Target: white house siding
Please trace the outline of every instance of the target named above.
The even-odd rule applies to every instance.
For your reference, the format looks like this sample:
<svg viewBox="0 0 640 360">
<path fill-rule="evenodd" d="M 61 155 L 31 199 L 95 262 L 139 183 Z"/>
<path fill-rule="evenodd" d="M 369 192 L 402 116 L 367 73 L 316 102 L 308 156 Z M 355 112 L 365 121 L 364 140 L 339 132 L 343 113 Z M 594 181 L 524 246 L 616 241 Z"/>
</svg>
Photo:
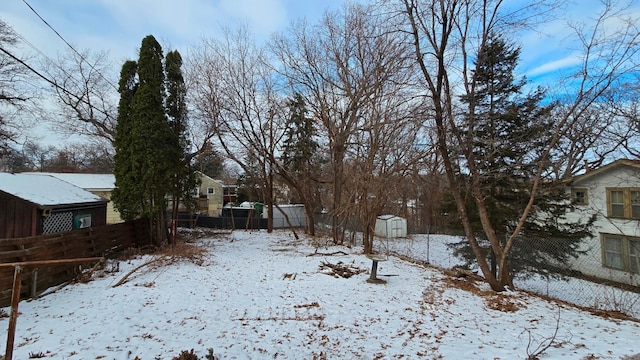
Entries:
<svg viewBox="0 0 640 360">
<path fill-rule="evenodd" d="M 594 225 L 594 238 L 584 241 L 581 250 L 586 250 L 588 254 L 582 255 L 571 263 L 571 268 L 591 276 L 636 286 L 640 286 L 640 275 L 625 271 L 605 267 L 603 258 L 602 245 L 603 234 L 611 234 L 632 237 L 640 237 L 640 221 L 635 220 L 612 218 L 607 218 L 607 188 L 627 188 L 640 187 L 640 168 L 632 166 L 619 165 L 590 176 L 589 174 L 578 177 L 571 185 L 571 189 L 580 188 L 587 189 L 587 205 L 578 206 L 579 210 L 567 216 L 569 221 L 586 220 L 591 214 L 597 214 L 597 219 Z"/>
</svg>

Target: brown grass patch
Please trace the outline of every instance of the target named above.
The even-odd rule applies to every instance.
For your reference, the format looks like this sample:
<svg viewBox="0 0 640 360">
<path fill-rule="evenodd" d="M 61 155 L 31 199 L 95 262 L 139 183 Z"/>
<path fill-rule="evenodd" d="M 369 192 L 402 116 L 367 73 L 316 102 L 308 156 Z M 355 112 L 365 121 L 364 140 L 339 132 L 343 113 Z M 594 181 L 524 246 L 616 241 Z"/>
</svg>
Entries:
<svg viewBox="0 0 640 360">
<path fill-rule="evenodd" d="M 187 260 L 201 267 L 204 264 L 208 254 L 207 250 L 199 246 L 194 245 L 186 242 L 180 242 L 173 246 L 167 246 L 162 248 L 155 252 L 155 255 L 161 255 L 165 256 L 169 258 L 171 262 L 178 260 Z"/>
<path fill-rule="evenodd" d="M 515 299 L 509 296 L 505 296 L 498 293 L 499 294 L 494 294 L 490 296 L 485 297 L 485 303 L 488 308 L 504 312 L 515 312 L 520 309 L 522 305 L 515 301 Z"/>
</svg>

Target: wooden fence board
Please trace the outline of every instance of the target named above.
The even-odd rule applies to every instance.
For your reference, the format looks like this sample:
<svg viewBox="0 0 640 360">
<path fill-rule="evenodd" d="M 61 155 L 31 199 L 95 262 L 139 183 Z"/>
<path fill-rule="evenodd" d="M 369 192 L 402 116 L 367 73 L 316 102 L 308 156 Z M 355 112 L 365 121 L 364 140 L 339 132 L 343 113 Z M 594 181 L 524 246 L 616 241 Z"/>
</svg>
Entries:
<svg viewBox="0 0 640 360">
<path fill-rule="evenodd" d="M 77 258 L 100 257 L 114 255 L 127 248 L 142 244 L 147 244 L 148 240 L 144 237 L 145 231 L 145 223 L 143 219 L 134 221 L 85 229 L 59 234 L 52 234 L 20 238 L 0 239 L 0 263 L 8 263 L 25 261 L 52 260 Z M 77 275 L 78 269 L 77 265 L 38 266 L 36 287 L 38 292 L 72 279 Z M 10 305 L 14 268 L 6 269 L 0 268 L 0 306 L 6 306 Z M 23 274 L 22 298 L 30 296 L 32 288 L 34 269 L 30 269 Z"/>
</svg>

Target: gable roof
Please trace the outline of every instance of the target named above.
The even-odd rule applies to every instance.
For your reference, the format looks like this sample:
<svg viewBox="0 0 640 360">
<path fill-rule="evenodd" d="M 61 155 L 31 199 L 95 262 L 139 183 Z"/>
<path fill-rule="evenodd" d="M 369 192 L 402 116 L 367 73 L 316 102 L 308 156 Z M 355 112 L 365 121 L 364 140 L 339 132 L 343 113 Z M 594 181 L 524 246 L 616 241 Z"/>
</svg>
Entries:
<svg viewBox="0 0 640 360">
<path fill-rule="evenodd" d="M 75 173 L 59 173 L 37 172 L 28 172 L 23 174 L 52 176 L 76 186 L 89 191 L 112 191 L 115 187 L 115 176 L 112 174 L 97 174 Z"/>
<path fill-rule="evenodd" d="M 52 207 L 58 205 L 70 205 L 94 203 L 106 203 L 108 200 L 69 183 L 49 175 L 20 174 L 0 173 L 0 190 L 6 193 L 43 207 Z"/>
<path fill-rule="evenodd" d="M 619 159 L 614 161 L 595 170 L 589 171 L 581 175 L 576 176 L 572 179 L 572 183 L 581 182 L 590 178 L 601 175 L 607 172 L 624 167 L 630 167 L 635 169 L 640 170 L 640 160 L 623 159 Z"/>
</svg>

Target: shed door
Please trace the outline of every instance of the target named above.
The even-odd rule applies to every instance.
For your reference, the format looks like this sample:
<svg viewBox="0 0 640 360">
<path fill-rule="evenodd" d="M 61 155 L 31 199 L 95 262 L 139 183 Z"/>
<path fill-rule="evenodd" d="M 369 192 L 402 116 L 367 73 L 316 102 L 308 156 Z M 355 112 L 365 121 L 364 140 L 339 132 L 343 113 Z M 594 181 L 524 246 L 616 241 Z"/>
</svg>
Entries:
<svg viewBox="0 0 640 360">
<path fill-rule="evenodd" d="M 403 220 L 398 218 L 394 218 L 394 219 L 389 220 L 390 224 L 390 234 L 389 232 L 390 237 L 395 238 L 403 237 Z"/>
</svg>

